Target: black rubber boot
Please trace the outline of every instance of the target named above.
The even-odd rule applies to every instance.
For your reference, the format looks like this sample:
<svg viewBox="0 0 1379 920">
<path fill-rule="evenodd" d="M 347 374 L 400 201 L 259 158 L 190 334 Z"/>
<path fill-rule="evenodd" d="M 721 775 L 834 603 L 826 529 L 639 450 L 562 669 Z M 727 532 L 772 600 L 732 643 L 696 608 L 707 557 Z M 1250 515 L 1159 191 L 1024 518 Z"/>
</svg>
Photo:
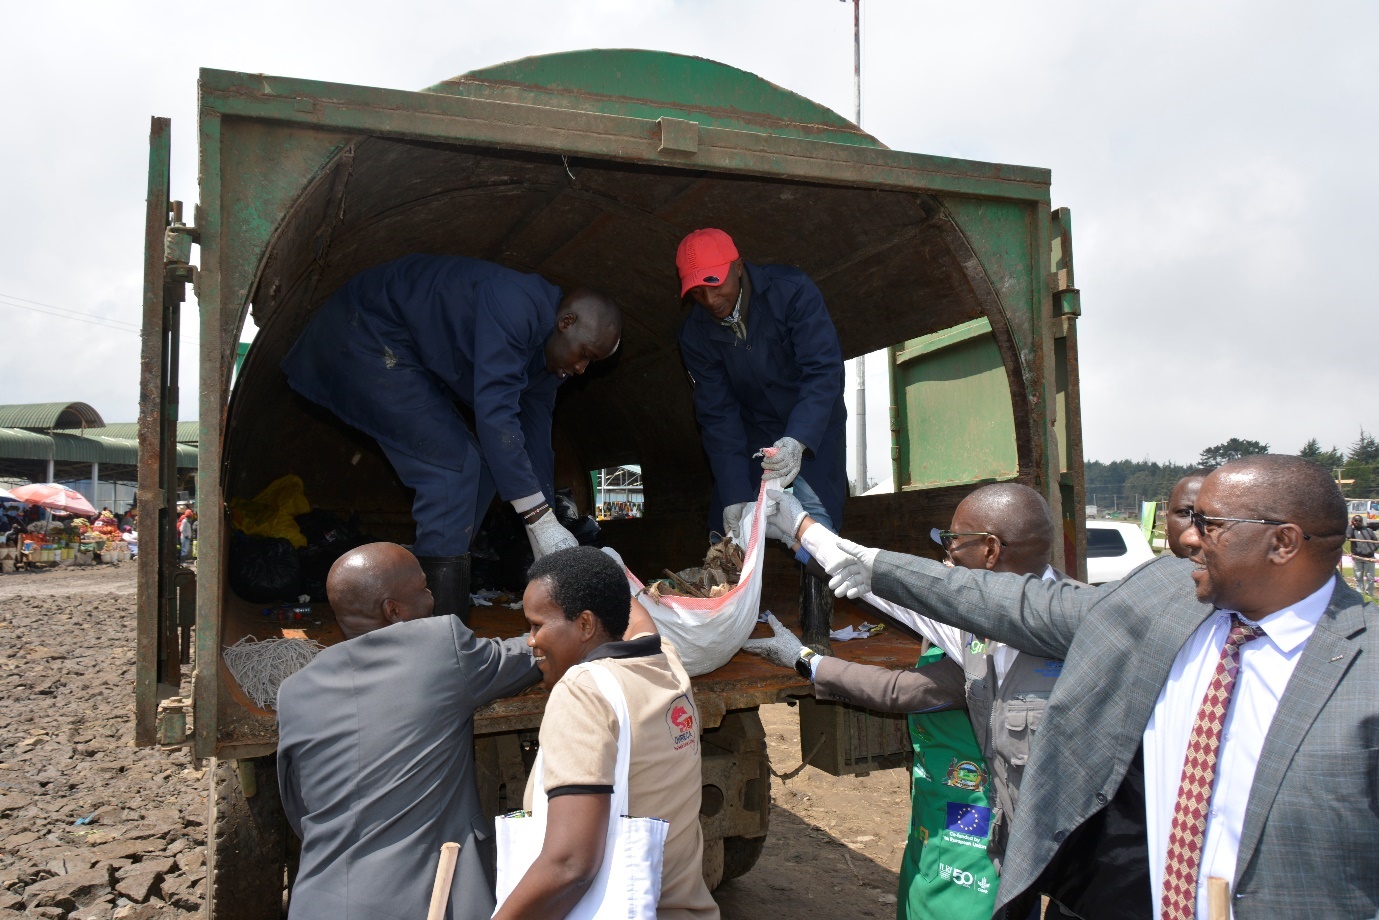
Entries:
<svg viewBox="0 0 1379 920">
<path fill-rule="evenodd" d="M 441 557 L 419 556 L 417 558 L 426 577 L 427 585 L 434 598 L 433 616 L 455 615 L 468 626 L 470 615 L 470 588 L 471 558 L 469 554 Z"/>
<path fill-rule="evenodd" d="M 801 568 L 800 606 L 803 643 L 821 654 L 830 654 L 830 636 L 834 607 L 834 597 L 826 581 L 817 577 L 807 569 Z"/>
</svg>

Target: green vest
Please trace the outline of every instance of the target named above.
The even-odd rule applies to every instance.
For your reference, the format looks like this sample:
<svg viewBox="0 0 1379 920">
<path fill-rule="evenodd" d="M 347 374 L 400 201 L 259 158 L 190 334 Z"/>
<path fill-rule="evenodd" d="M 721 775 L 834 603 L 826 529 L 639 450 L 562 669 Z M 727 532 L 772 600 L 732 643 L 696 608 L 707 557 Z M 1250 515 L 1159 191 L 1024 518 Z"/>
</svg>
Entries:
<svg viewBox="0 0 1379 920">
<path fill-rule="evenodd" d="M 992 813 L 989 772 L 966 710 L 910 714 L 907 719 L 915 756 L 911 780 L 912 807 L 910 832 L 901 867 L 897 911 L 898 920 L 987 920 L 993 915 L 998 877 L 987 851 Z M 943 650 L 935 647 L 919 659 L 920 666 L 942 659 Z"/>
</svg>

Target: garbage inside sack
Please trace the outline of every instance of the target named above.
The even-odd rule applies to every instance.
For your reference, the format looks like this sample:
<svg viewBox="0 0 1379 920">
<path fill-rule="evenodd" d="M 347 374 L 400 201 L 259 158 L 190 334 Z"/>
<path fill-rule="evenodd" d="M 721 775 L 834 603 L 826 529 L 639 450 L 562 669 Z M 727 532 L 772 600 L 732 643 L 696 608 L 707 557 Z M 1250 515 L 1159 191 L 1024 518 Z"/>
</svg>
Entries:
<svg viewBox="0 0 1379 920">
<path fill-rule="evenodd" d="M 304 484 L 300 477 L 291 474 L 278 478 L 252 499 L 233 498 L 230 503 L 232 527 L 241 533 L 265 537 L 285 538 L 295 548 L 305 547 L 308 543 L 295 518 L 311 511 L 311 507 L 304 494 Z"/>
<path fill-rule="evenodd" d="M 655 580 L 647 585 L 648 594 L 657 599 L 668 596 L 711 598 L 722 597 L 740 581 L 745 551 L 728 535 L 710 547 L 702 565 L 673 572 L 665 570 L 666 578 Z"/>
<path fill-rule="evenodd" d="M 764 525 L 766 510 L 765 489 L 769 482 L 763 484 L 756 501 L 743 516 L 737 531 L 731 535 L 735 545 L 742 548 L 742 559 L 738 569 L 741 576 L 718 597 L 680 596 L 666 592 L 653 596 L 648 588 L 624 566 L 631 591 L 643 603 L 663 636 L 673 643 L 690 676 L 702 675 L 724 665 L 741 647 L 755 627 L 760 604 L 765 540 Z"/>
<path fill-rule="evenodd" d="M 297 552 L 286 538 L 255 536 L 239 533 L 233 536 L 229 550 L 229 581 L 232 589 L 240 598 L 253 603 L 267 603 L 294 600 L 300 596 L 300 571 Z"/>
</svg>

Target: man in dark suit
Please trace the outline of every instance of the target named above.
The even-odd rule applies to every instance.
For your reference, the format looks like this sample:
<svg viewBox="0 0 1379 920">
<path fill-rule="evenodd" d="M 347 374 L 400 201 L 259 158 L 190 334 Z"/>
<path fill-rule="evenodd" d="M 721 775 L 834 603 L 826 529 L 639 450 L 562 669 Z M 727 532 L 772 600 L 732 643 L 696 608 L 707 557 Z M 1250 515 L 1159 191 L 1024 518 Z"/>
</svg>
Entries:
<svg viewBox="0 0 1379 920">
<path fill-rule="evenodd" d="M 451 841 L 462 843 L 447 915 L 454 920 L 491 917 L 494 907 L 489 824 L 481 813 L 473 770 L 473 712 L 495 699 L 516 694 L 541 678 L 523 639 L 478 639 L 456 616 L 431 616 L 433 603 L 415 556 L 395 544 L 373 543 L 348 552 L 333 565 L 327 580 L 327 593 L 347 641 L 327 649 L 280 686 L 278 769 L 284 811 L 302 842 L 300 869 L 291 894 L 291 920 L 416 919 L 426 914 L 441 844 Z"/>
<path fill-rule="evenodd" d="M 1120 581 L 1091 589 L 961 569 L 839 541 L 841 556 L 830 561 L 835 591 L 852 596 L 875 595 L 1030 652 L 1066 659 L 1025 776 L 998 894 L 998 909 L 1032 892 L 1049 891 L 1084 917 L 1205 917 L 1209 877 L 1227 881 L 1236 920 L 1285 917 L 1373 918 L 1379 907 L 1379 647 L 1375 642 L 1376 609 L 1334 576 L 1345 530 L 1346 505 L 1326 470 L 1296 457 L 1265 455 L 1230 462 L 1203 481 L 1185 540 L 1189 559 L 1159 558 Z"/>
</svg>

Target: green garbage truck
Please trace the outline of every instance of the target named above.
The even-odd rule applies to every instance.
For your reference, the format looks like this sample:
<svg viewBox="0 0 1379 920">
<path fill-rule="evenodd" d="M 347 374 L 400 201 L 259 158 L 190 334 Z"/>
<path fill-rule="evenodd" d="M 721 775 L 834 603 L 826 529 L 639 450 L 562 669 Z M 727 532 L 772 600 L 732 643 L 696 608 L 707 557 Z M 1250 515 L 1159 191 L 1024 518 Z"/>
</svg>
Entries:
<svg viewBox="0 0 1379 920">
<path fill-rule="evenodd" d="M 846 357 L 882 354 L 889 370 L 892 492 L 850 498 L 841 531 L 863 543 L 936 556 L 929 528 L 946 525 L 958 500 L 983 481 L 1020 480 L 1045 494 L 1060 521 L 1055 563 L 1080 578 L 1085 545 L 1076 322 L 1080 312 L 1067 210 L 1051 208 L 1048 170 L 894 151 L 825 107 L 725 64 L 662 52 L 589 50 L 530 58 L 467 73 L 416 92 L 202 69 L 198 89 L 199 202 L 187 207 L 169 197 L 170 121 L 151 123 L 141 373 L 139 618 L 135 734 L 138 744 L 187 745 L 209 764 L 208 915 L 249 920 L 279 916 L 296 846 L 276 797 L 274 713 L 254 705 L 225 667 L 222 650 L 246 635 L 276 634 L 292 625 L 326 643 L 341 638 L 326 603 L 305 624 L 269 624 L 228 582 L 229 504 L 290 473 L 301 477 L 312 506 L 358 520 L 371 535 L 411 543 L 410 499 L 373 441 L 291 394 L 278 364 L 318 305 L 359 270 L 413 252 L 476 256 L 542 275 L 565 288 L 586 284 L 614 296 L 626 311 L 618 356 L 562 390 L 553 422 L 558 487 L 570 487 L 583 513 L 594 509 L 590 472 L 630 464 L 642 469 L 642 516 L 604 522 L 603 535 L 636 573 L 656 573 L 703 557 L 711 480 L 675 335 L 686 308 L 675 295 L 674 247 L 692 228 L 722 226 L 752 260 L 801 266 L 822 288 Z M 903 765 L 909 750 L 902 720 L 815 701 L 797 675 L 742 653 L 694 683 L 704 726 L 703 795 L 704 869 L 711 886 L 749 871 L 768 834 L 770 778 L 758 706 L 798 698 L 803 759 L 837 775 Z M 518 802 L 537 739 L 545 695 L 532 691 L 478 713 L 476 755 L 485 809 L 497 814 Z M 199 419 L 199 556 L 194 574 L 175 559 L 175 434 L 179 416 Z M 764 570 L 763 606 L 798 624 L 799 570 L 783 546 L 770 548 Z M 845 657 L 899 668 L 917 659 L 919 643 L 892 630 L 836 649 Z M 199 382 L 194 401 L 181 399 L 177 385 L 182 334 L 198 329 Z M 479 635 L 519 635 L 521 612 L 478 608 L 472 621 Z M 833 626 L 860 622 L 869 611 L 840 600 Z M 245 355 L 240 338 L 250 314 L 259 331 Z M 193 283 L 197 313 L 183 307 Z"/>
</svg>

